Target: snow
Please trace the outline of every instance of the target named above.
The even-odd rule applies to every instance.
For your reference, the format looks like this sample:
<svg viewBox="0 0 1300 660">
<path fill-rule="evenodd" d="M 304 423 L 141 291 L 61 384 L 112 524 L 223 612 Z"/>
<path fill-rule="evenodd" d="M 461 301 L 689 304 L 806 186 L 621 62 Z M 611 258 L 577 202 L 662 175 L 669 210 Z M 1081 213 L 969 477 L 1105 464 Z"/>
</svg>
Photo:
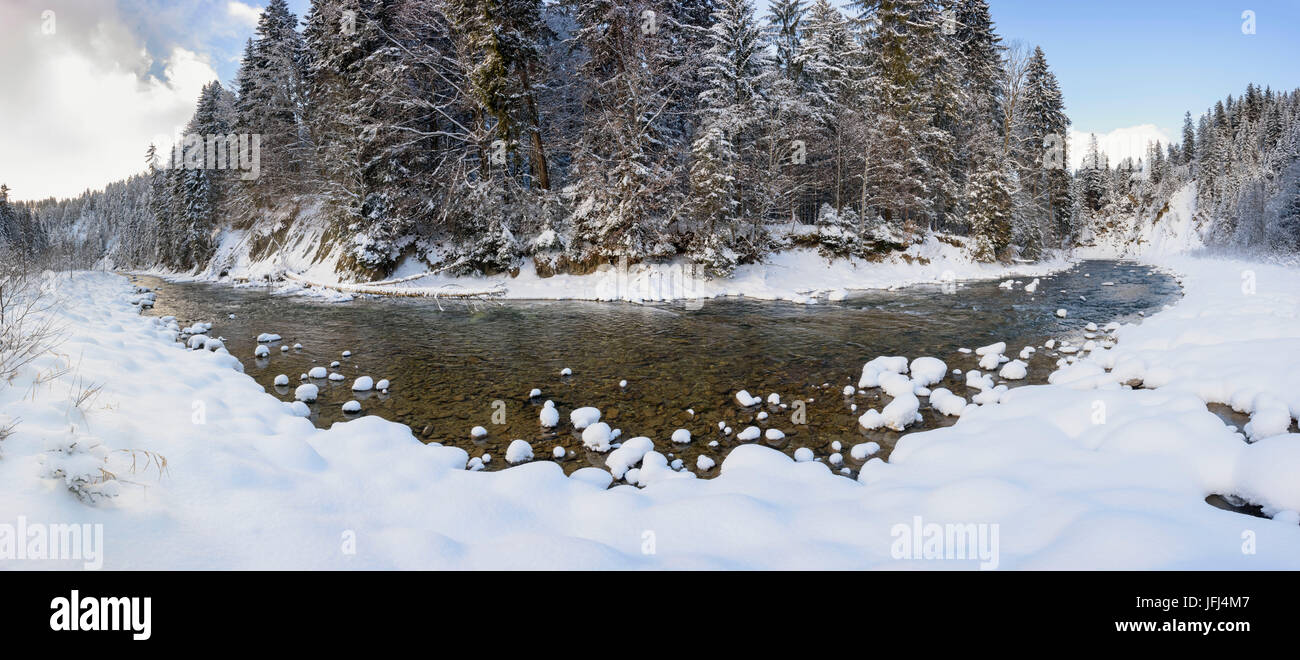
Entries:
<svg viewBox="0 0 1300 660">
<path fill-rule="evenodd" d="M 770 441 L 775 441 L 783 439 L 785 436 L 784 432 L 783 432 L 778 429 L 770 428 L 765 431 L 764 438 Z"/>
<path fill-rule="evenodd" d="M 1061 308 L 1056 310 L 1055 315 L 1061 318 L 1065 318 L 1068 314 L 1067 309 Z"/>
<path fill-rule="evenodd" d="M 741 441 L 749 441 L 758 439 L 762 433 L 758 426 L 748 426 L 737 434 L 737 439 Z"/>
<path fill-rule="evenodd" d="M 258 335 L 256 341 L 260 343 L 275 342 L 281 340 L 281 336 L 277 334 L 271 333 L 263 333 Z"/>
<path fill-rule="evenodd" d="M 929 397 L 929 402 L 932 408 L 942 414 L 948 416 L 960 416 L 968 403 L 963 397 L 954 394 L 946 388 L 939 388 L 932 391 Z"/>
<path fill-rule="evenodd" d="M 308 372 L 308 376 L 312 378 L 321 379 L 326 378 L 328 374 L 327 369 L 321 366 L 317 366 L 311 368 Z"/>
<path fill-rule="evenodd" d="M 594 451 L 604 452 L 609 450 L 612 433 L 611 429 L 607 423 L 603 422 L 596 422 L 585 426 L 582 433 L 582 440 L 585 447 Z"/>
<path fill-rule="evenodd" d="M 708 471 L 716 465 L 715 461 L 710 457 L 702 454 L 697 457 L 696 464 L 697 469 L 702 472 Z"/>
<path fill-rule="evenodd" d="M 542 391 L 538 388 L 534 388 L 529 392 L 528 397 L 530 399 L 539 397 L 542 395 Z"/>
<path fill-rule="evenodd" d="M 682 444 L 687 444 L 691 442 L 691 434 L 689 430 L 685 429 L 677 429 L 672 433 L 671 438 L 672 442 Z"/>
<path fill-rule="evenodd" d="M 1009 380 L 1017 380 L 1024 379 L 1027 375 L 1027 363 L 1017 359 L 1018 360 L 1012 360 L 1006 363 L 999 372 L 999 377 Z"/>
<path fill-rule="evenodd" d="M 289 383 L 289 379 L 287 375 L 283 374 L 280 374 L 275 377 L 274 381 L 274 385 L 279 386 L 287 386 Z"/>
<path fill-rule="evenodd" d="M 372 390 L 374 387 L 374 382 L 372 378 L 368 376 L 363 376 L 356 379 L 351 387 L 352 391 L 363 392 Z"/>
<path fill-rule="evenodd" d="M 916 395 L 910 392 L 904 392 L 897 396 L 882 410 L 880 414 L 885 426 L 896 431 L 901 431 L 913 423 L 921 421 L 921 417 L 919 413 L 920 402 Z"/>
<path fill-rule="evenodd" d="M 559 412 L 554 406 L 552 402 L 548 400 L 539 413 L 539 418 L 541 426 L 548 428 L 553 428 L 559 424 Z"/>
<path fill-rule="evenodd" d="M 489 434 L 485 427 L 479 426 L 474 426 L 470 432 L 470 437 L 476 439 L 480 439 L 485 437 Z"/>
<path fill-rule="evenodd" d="M 531 446 L 527 441 L 520 439 L 515 439 L 508 445 L 505 455 L 506 461 L 512 465 L 527 462 L 533 460 L 533 451 Z"/>
<path fill-rule="evenodd" d="M 346 413 L 356 413 L 361 411 L 361 405 L 358 401 L 350 400 L 342 405 L 342 411 Z"/>
<path fill-rule="evenodd" d="M 641 462 L 644 456 L 654 448 L 653 442 L 647 437 L 639 436 L 630 439 L 614 450 L 606 457 L 605 463 L 615 479 L 623 478 L 626 472 Z"/>
<path fill-rule="evenodd" d="M 263 345 L 258 345 L 255 350 L 255 356 L 259 358 L 265 358 L 269 356 L 269 349 Z"/>
<path fill-rule="evenodd" d="M 318 397 L 319 390 L 317 386 L 313 384 L 304 384 L 297 387 L 295 391 L 295 399 L 308 403 L 314 402 Z"/>
<path fill-rule="evenodd" d="M 570 421 L 574 428 L 578 430 L 582 430 L 599 421 L 601 417 L 601 412 L 597 408 L 591 407 L 581 407 L 574 410 L 570 413 Z"/>
<path fill-rule="evenodd" d="M 753 396 L 746 390 L 741 390 L 736 393 L 735 398 L 738 403 L 743 407 L 750 407 L 762 403 L 759 399 Z"/>
<path fill-rule="evenodd" d="M 387 379 L 380 379 L 375 385 L 375 389 L 385 393 L 387 390 L 391 389 L 391 382 Z"/>
<path fill-rule="evenodd" d="M 869 409 L 858 418 L 858 424 L 863 428 L 867 430 L 875 430 L 885 425 L 885 421 L 880 412 L 874 409 Z"/>
<path fill-rule="evenodd" d="M 66 395 L 73 374 L 30 394 L 33 380 L 63 363 L 60 355 L 46 355 L 0 390 L 0 424 L 20 418 L 0 460 L 0 520 L 101 521 L 113 529 L 108 569 L 238 568 L 249 569 L 766 569 L 975 568 L 977 563 L 893 559 L 889 530 L 918 516 L 933 522 L 997 522 L 1002 540 L 999 569 L 1300 569 L 1300 480 L 1300 438 L 1289 432 L 1275 434 L 1281 409 L 1294 421 L 1300 399 L 1300 271 L 1258 263 L 1166 256 L 1161 263 L 1184 276 L 1185 297 L 1171 308 L 1114 329 L 1115 347 L 1098 348 L 1052 376 L 1051 384 L 1010 388 L 996 405 L 968 406 L 953 426 L 900 435 L 887 462 L 870 456 L 854 480 L 840 477 L 822 461 L 801 462 L 762 444 L 745 444 L 720 457 L 704 481 L 651 450 L 623 479 L 641 488 L 614 487 L 611 471 L 590 467 L 566 476 L 555 461 L 533 461 L 491 473 L 463 450 L 419 441 L 407 427 L 370 414 L 319 430 L 297 412 L 311 407 L 302 400 L 288 405 L 244 375 L 237 359 L 220 351 L 185 351 L 172 330 L 130 305 L 131 287 L 119 276 L 102 272 L 55 275 L 62 303 L 50 312 L 68 327 L 61 354 L 81 357 L 78 376 L 104 385 L 100 405 L 71 414 Z M 126 476 L 132 448 L 167 456 L 167 474 L 133 473 L 91 507 L 69 491 L 91 461 Z M 1253 445 L 1206 409 L 1206 402 L 1236 405 L 1256 423 Z M 1215 509 L 1203 501 L 1210 492 L 1237 496 L 1262 505 L 1273 521 Z M 341 529 L 365 534 L 367 551 L 351 556 L 338 551 Z M 640 530 L 656 530 L 658 553 L 642 554 Z M 1258 291 L 1243 296 L 1242 271 L 1254 272 Z M 206 424 L 192 423 L 194 401 L 207 402 Z M 1242 553 L 1242 531 L 1251 531 L 1255 553 Z M 72 568 L 82 564 L 52 560 L 31 567 Z M 1104 406 L 1105 423 L 1094 423 L 1097 402 Z M 78 453 L 72 445 L 101 448 L 97 453 Z M 1124 388 L 1135 377 L 1143 388 Z"/>
<path fill-rule="evenodd" d="M 850 454 L 853 459 L 861 461 L 872 455 L 876 454 L 880 450 L 880 446 L 877 442 L 871 441 L 854 445 L 850 451 Z"/>
<path fill-rule="evenodd" d="M 948 367 L 942 360 L 932 357 L 919 357 L 911 361 L 909 370 L 913 381 L 919 385 L 925 387 L 941 382 L 947 374 Z"/>
<path fill-rule="evenodd" d="M 806 447 L 798 447 L 794 453 L 794 459 L 798 462 L 806 462 L 814 460 L 814 454 L 812 450 Z"/>
</svg>

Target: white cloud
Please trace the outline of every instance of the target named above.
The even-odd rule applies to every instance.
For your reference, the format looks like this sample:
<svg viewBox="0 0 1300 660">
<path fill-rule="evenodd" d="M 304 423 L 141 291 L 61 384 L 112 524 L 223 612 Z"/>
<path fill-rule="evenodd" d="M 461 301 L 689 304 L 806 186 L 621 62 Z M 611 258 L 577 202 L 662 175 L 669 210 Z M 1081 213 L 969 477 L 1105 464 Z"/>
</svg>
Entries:
<svg viewBox="0 0 1300 660">
<path fill-rule="evenodd" d="M 1132 157 L 1135 163 L 1140 159 L 1145 159 L 1148 142 L 1157 142 L 1167 145 L 1170 141 L 1170 134 L 1163 129 L 1152 124 L 1143 124 L 1130 127 L 1116 129 L 1104 133 L 1095 131 L 1101 151 L 1108 156 L 1111 167 L 1116 167 L 1125 157 Z M 1090 132 L 1082 131 L 1071 131 L 1069 138 L 1070 167 L 1076 170 L 1080 167 L 1089 147 Z"/>
<path fill-rule="evenodd" d="M 189 120 L 203 85 L 219 77 L 207 57 L 176 46 L 162 57 L 162 77 L 148 75 L 154 60 L 143 44 L 103 2 L 84 5 L 85 13 L 60 10 L 55 34 L 42 34 L 38 23 L 39 12 L 0 12 L 0 18 L 11 18 L 16 22 L 0 21 L 0 88 L 0 126 L 8 127 L 0 133 L 0 181 L 9 185 L 16 200 L 72 196 L 144 170 L 144 150 L 159 135 L 172 135 Z"/>
<path fill-rule="evenodd" d="M 226 6 L 227 14 L 239 22 L 250 27 L 255 27 L 258 23 L 262 12 L 262 8 L 255 7 L 236 0 L 230 0 Z"/>
</svg>

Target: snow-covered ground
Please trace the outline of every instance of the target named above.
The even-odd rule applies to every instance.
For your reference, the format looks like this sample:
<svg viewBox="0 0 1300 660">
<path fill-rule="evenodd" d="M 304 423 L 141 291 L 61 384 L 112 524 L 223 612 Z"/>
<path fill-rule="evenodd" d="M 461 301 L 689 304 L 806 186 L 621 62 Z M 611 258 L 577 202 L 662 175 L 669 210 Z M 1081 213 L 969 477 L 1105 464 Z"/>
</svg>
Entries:
<svg viewBox="0 0 1300 660">
<path fill-rule="evenodd" d="M 821 299 L 839 299 L 851 290 L 884 289 L 920 283 L 943 283 L 964 280 L 1038 276 L 1066 269 L 1073 261 L 1059 254 L 1040 262 L 1010 265 L 973 262 L 960 237 L 940 237 L 932 234 L 916 245 L 875 262 L 847 258 L 829 259 L 812 249 L 798 248 L 771 254 L 764 263 L 742 265 L 728 278 L 713 278 L 681 259 L 666 263 L 609 265 L 589 274 L 540 276 L 531 260 L 525 260 L 515 275 L 503 274 L 479 277 L 459 277 L 429 272 L 428 265 L 413 257 L 401 262 L 386 282 L 395 283 L 366 288 L 364 292 L 380 291 L 454 294 L 458 292 L 499 290 L 503 298 L 550 300 L 559 299 L 646 302 L 705 299 L 732 296 L 811 303 Z M 354 286 L 358 283 L 341 282 L 333 267 L 343 253 L 336 249 L 320 259 L 315 251 L 320 233 L 309 230 L 269 261 L 252 260 L 247 253 L 249 239 L 242 230 L 225 233 L 215 263 L 231 264 L 226 270 L 231 277 L 248 278 L 254 286 L 268 276 L 279 280 L 287 272 L 300 279 L 323 285 Z M 323 286 L 305 287 L 302 281 L 280 280 L 274 285 L 280 293 L 348 300 L 352 295 Z M 173 280 L 216 279 L 220 273 L 180 276 L 156 272 Z"/>
<path fill-rule="evenodd" d="M 67 341 L 0 388 L 0 427 L 17 422 L 0 447 L 0 524 L 102 523 L 106 569 L 193 568 L 940 568 L 1300 568 L 1300 436 L 1286 432 L 1300 408 L 1300 271 L 1265 265 L 1171 257 L 1162 263 L 1182 275 L 1187 294 L 1173 308 L 1118 330 L 1116 348 L 1096 351 L 1051 378 L 1054 384 L 1013 388 L 998 402 L 965 410 L 955 426 L 906 435 L 887 461 L 871 460 L 853 481 L 818 461 L 799 462 L 761 445 L 745 445 L 718 459 L 719 477 L 705 480 L 670 468 L 657 450 L 620 455 L 619 463 L 636 463 L 641 487 L 611 484 L 610 472 L 589 467 L 566 477 L 546 447 L 532 446 L 533 460 L 496 472 L 470 471 L 465 450 L 419 443 L 408 428 L 370 415 L 320 431 L 244 374 L 238 360 L 222 351 L 185 350 L 173 324 L 139 315 L 126 279 L 102 272 L 50 277 Z M 1206 409 L 1206 401 L 1223 401 L 1252 414 L 1251 445 Z M 1239 495 L 1264 506 L 1272 520 L 1220 510 L 1203 501 L 1212 493 Z M 79 568 L 83 561 L 0 560 L 0 567 Z M 963 558 L 942 559 L 966 530 L 980 541 Z M 782 286 L 774 279 L 758 278 L 752 291 Z M 102 387 L 77 406 L 75 399 L 93 385 Z M 660 452 L 671 445 L 670 438 L 651 438 Z M 844 364 L 844 373 L 857 375 L 862 364 Z M 1153 389 L 1127 389 L 1136 379 Z"/>
</svg>

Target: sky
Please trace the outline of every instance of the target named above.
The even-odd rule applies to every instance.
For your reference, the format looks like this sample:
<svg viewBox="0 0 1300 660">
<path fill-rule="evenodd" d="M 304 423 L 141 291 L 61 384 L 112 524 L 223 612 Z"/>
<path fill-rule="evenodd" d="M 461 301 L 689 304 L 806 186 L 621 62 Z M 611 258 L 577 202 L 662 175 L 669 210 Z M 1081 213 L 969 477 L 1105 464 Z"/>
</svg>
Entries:
<svg viewBox="0 0 1300 660">
<path fill-rule="evenodd" d="M 242 49 L 266 0 L 0 0 L 0 182 L 8 183 L 16 200 L 71 196 L 142 171 L 146 146 L 152 141 L 164 144 L 190 117 L 201 87 L 215 78 L 232 85 Z M 1183 113 L 1190 109 L 1195 117 L 1227 94 L 1240 95 L 1248 81 L 1282 90 L 1300 86 L 1300 0 L 989 0 L 995 24 L 1005 40 L 1041 46 L 1059 79 L 1073 126 L 1071 157 L 1077 166 L 1089 133 L 1097 133 L 1113 164 L 1127 155 L 1142 155 L 1148 140 L 1179 139 Z M 302 17 L 311 0 L 289 0 L 290 9 Z M 1253 12 L 1253 34 L 1244 32 L 1246 11 Z M 758 0 L 760 14 L 765 12 L 766 0 Z"/>
</svg>

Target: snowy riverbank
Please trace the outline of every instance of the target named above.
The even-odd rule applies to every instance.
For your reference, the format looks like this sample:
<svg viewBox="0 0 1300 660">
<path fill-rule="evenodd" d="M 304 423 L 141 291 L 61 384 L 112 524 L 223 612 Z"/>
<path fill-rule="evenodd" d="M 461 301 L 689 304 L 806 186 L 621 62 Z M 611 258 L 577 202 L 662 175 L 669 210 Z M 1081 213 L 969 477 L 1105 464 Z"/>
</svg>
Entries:
<svg viewBox="0 0 1300 660">
<path fill-rule="evenodd" d="M 427 264 L 416 259 L 406 259 L 383 284 L 364 289 L 399 294 L 414 292 L 453 294 L 460 292 L 499 290 L 500 297 L 508 299 L 623 301 L 637 302 L 698 301 L 727 296 L 808 303 L 841 298 L 851 290 L 886 289 L 920 283 L 940 283 L 967 280 L 1041 276 L 1068 268 L 1074 261 L 1058 253 L 1038 263 L 1010 264 L 973 262 L 961 238 L 930 234 L 920 243 L 876 261 L 847 258 L 829 259 L 812 249 L 798 248 L 770 254 L 763 264 L 742 265 L 728 278 L 712 278 L 682 260 L 653 264 L 610 265 L 587 275 L 560 274 L 542 277 L 531 262 L 525 259 L 516 275 L 458 277 L 429 272 Z M 324 258 L 318 257 L 313 240 L 304 240 L 277 255 L 272 262 L 249 259 L 243 234 L 234 232 L 225 237 L 216 262 L 233 264 L 226 269 L 227 277 L 259 286 L 268 276 L 276 280 L 291 272 L 297 278 L 328 286 L 305 287 L 302 281 L 280 280 L 273 285 L 278 292 L 337 300 L 349 300 L 352 295 L 327 287 L 334 284 L 346 289 L 358 283 L 340 282 L 334 266 L 341 253 L 331 252 Z M 174 281 L 217 280 L 216 273 L 183 275 L 153 272 Z"/>
<path fill-rule="evenodd" d="M 464 450 L 419 444 L 407 427 L 371 416 L 319 430 L 244 375 L 237 359 L 220 352 L 186 351 L 163 321 L 139 315 L 126 279 L 104 273 L 80 273 L 50 282 L 68 336 L 57 352 L 41 359 L 0 390 L 0 425 L 17 424 L 0 446 L 0 524 L 103 523 L 105 568 L 976 568 L 979 559 L 937 560 L 899 550 L 902 540 L 929 538 L 928 524 L 991 527 L 997 568 L 1300 568 L 1300 435 L 1286 433 L 1300 407 L 1300 271 L 1278 267 L 1177 257 L 1162 263 L 1182 275 L 1187 295 L 1173 308 L 1117 331 L 1119 342 L 1052 376 L 1053 385 L 1013 388 L 999 403 L 970 409 L 955 426 L 907 435 L 887 462 L 869 461 L 857 481 L 835 475 L 821 462 L 797 463 L 776 450 L 750 444 L 718 458 L 722 475 L 707 481 L 660 466 L 654 453 L 641 465 L 646 488 L 610 485 L 610 473 L 592 468 L 567 476 L 536 446 L 534 461 L 495 473 L 467 471 Z M 1250 445 L 1206 409 L 1206 401 L 1226 402 L 1252 415 Z M 1214 493 L 1242 496 L 1262 505 L 1273 521 L 1220 510 L 1203 501 Z M 0 560 L 3 568 L 81 567 L 82 561 Z M 91 385 L 103 386 L 79 406 L 73 401 Z M 1138 379 L 1156 390 L 1123 388 Z M 93 505 L 68 492 L 71 482 Z M 845 374 L 857 374 L 860 364 L 844 364 Z M 149 456 L 166 457 L 164 472 Z M 771 429 L 789 422 L 774 414 Z M 652 438 L 661 451 L 670 439 Z"/>
</svg>

